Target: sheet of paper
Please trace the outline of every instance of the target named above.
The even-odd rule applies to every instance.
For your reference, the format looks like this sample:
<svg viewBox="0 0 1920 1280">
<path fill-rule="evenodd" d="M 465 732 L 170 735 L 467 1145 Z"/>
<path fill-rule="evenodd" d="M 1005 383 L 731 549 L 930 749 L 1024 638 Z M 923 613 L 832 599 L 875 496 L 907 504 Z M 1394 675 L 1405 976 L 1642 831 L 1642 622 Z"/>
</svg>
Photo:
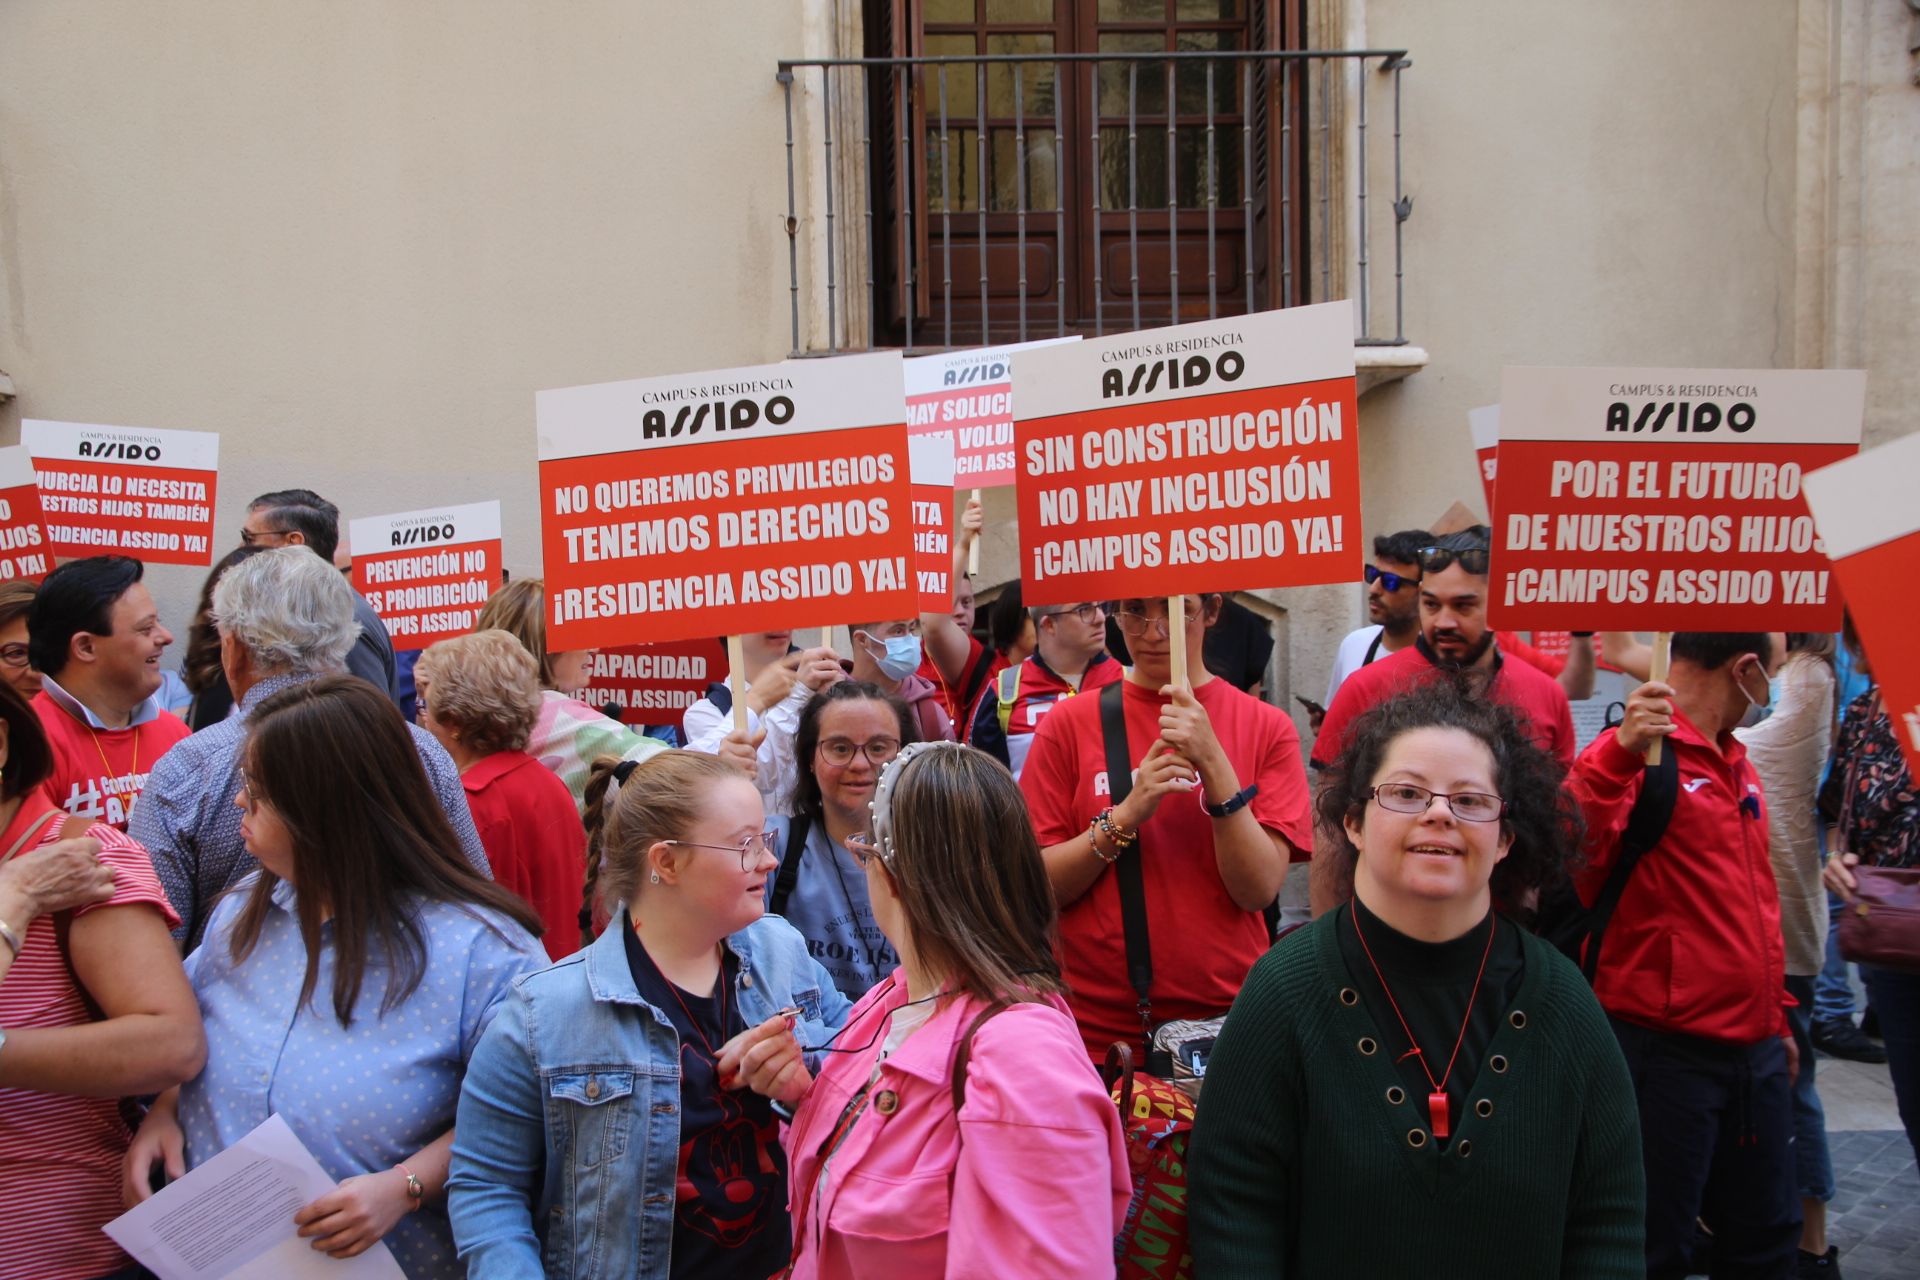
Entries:
<svg viewBox="0 0 1920 1280">
<path fill-rule="evenodd" d="M 403 1280 L 405 1276 L 384 1243 L 349 1261 L 328 1258 L 295 1234 L 294 1213 L 336 1185 L 277 1114 L 233 1145 L 105 1227 L 108 1234 L 142 1264 L 164 1280 Z"/>
</svg>

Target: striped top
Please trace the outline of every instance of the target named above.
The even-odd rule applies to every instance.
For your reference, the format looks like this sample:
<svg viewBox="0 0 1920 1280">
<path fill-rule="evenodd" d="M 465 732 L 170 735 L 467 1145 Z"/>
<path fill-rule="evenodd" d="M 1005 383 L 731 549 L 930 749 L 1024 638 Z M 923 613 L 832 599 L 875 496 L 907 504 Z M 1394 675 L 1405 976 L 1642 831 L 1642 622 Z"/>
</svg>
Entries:
<svg viewBox="0 0 1920 1280">
<path fill-rule="evenodd" d="M 123 1211 L 120 1190 L 121 1162 L 131 1138 L 115 1101 L 0 1087 L 0 1271 L 0 1280 L 86 1280 L 127 1265 L 127 1258 L 100 1228 Z M 83 1026 L 91 1018 L 58 946 L 52 916 L 41 916 L 28 927 L 20 954 L 0 984 L 0 1028 Z M 104 823 L 94 825 L 86 833 L 101 843 L 101 859 L 117 870 L 111 901 L 80 909 L 78 915 L 105 906 L 150 903 L 172 926 L 178 922 L 143 848 Z M 8 847 L 51 805 L 37 792 L 26 797 L 0 840 L 0 850 Z M 58 841 L 62 824 L 58 818 L 48 821 L 34 848 Z"/>
</svg>

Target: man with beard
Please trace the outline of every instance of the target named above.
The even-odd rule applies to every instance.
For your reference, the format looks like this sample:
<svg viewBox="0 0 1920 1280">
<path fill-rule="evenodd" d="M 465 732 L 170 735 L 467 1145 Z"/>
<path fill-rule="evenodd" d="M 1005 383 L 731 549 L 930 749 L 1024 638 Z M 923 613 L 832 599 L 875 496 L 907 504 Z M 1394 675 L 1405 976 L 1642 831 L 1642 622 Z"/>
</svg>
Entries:
<svg viewBox="0 0 1920 1280">
<path fill-rule="evenodd" d="M 1355 672 L 1411 646 L 1421 630 L 1418 597 L 1420 578 L 1419 552 L 1434 542 L 1433 535 L 1425 530 L 1408 530 L 1373 538 L 1373 561 L 1365 567 L 1369 624 L 1346 635 L 1337 652 L 1326 695 L 1326 704 L 1331 707 L 1342 685 Z"/>
<path fill-rule="evenodd" d="M 1528 726 L 1536 742 L 1571 768 L 1576 744 L 1568 697 L 1559 683 L 1528 663 L 1506 660 L 1485 620 L 1490 529 L 1482 524 L 1440 538 L 1418 551 L 1420 632 L 1413 645 L 1360 669 L 1344 682 L 1329 707 L 1309 759 L 1314 769 L 1324 769 L 1339 758 L 1354 719 L 1417 682 L 1449 673 L 1461 675 L 1478 690 L 1512 708 Z M 1321 872 L 1340 861 L 1331 856 L 1314 860 L 1313 908 L 1316 915 L 1336 902 L 1339 890 Z"/>
</svg>

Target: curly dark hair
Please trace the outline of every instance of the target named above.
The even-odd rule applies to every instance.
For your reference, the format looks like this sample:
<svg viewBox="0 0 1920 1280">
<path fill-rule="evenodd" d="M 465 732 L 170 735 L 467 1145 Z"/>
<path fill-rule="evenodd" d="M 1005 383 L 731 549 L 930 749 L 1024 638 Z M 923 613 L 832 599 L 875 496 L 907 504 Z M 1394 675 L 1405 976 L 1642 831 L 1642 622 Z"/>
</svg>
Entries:
<svg viewBox="0 0 1920 1280">
<path fill-rule="evenodd" d="M 1339 759 L 1327 772 L 1315 801 L 1317 821 L 1339 849 L 1343 876 L 1349 881 L 1359 853 L 1345 833 L 1344 819 L 1363 813 L 1375 778 L 1392 743 L 1405 733 L 1428 728 L 1456 729 L 1485 744 L 1493 758 L 1495 787 L 1508 806 L 1502 825 L 1513 837 L 1508 856 L 1496 865 L 1490 884 L 1497 903 L 1516 906 L 1528 889 L 1547 891 L 1562 882 L 1579 863 L 1583 827 L 1578 805 L 1565 785 L 1566 773 L 1556 758 L 1536 744 L 1522 719 L 1510 708 L 1477 696 L 1461 675 L 1440 675 L 1375 707 L 1357 719 Z"/>
</svg>

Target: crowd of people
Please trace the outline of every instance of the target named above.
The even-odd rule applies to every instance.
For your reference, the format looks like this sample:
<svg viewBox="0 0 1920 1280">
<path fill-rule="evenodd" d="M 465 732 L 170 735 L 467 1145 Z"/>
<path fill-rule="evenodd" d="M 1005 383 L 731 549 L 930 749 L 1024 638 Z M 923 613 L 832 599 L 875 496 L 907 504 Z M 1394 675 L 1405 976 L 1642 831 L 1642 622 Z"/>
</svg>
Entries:
<svg viewBox="0 0 1920 1280">
<path fill-rule="evenodd" d="M 1306 1276 L 1838 1276 L 1823 1209 L 1833 1195 L 1814 1049 L 1888 1061 L 1908 1139 L 1920 1136 L 1920 973 L 1862 966 L 1884 1048 L 1861 1028 L 1831 926 L 1863 867 L 1920 867 L 1920 807 L 1857 636 L 1679 633 L 1662 680 L 1633 636 L 1576 634 L 1559 656 L 1487 626 L 1488 530 L 1383 534 L 1364 573 L 1371 624 L 1340 642 L 1324 706 L 1307 700 L 1311 746 L 1262 688 L 1272 638 L 1218 594 L 1022 607 L 1017 581 L 1000 590 L 981 635 L 966 564 L 980 508 L 960 516 L 953 611 L 849 625 L 846 653 L 774 630 L 745 636 L 739 685 L 715 684 L 676 728 L 682 748 L 581 702 L 592 652 L 549 650 L 538 578 L 501 584 L 470 633 L 403 655 L 336 567 L 338 510 L 298 488 L 259 497 L 188 621 L 179 687 L 160 664 L 173 640 L 133 559 L 100 555 L 0 589 L 0 1225 L 0 1280 L 144 1276 L 101 1227 L 278 1114 L 337 1185 L 290 1215 L 298 1235 L 336 1259 L 385 1244 L 408 1277 Z M 1606 665 L 1636 681 L 1616 720 L 1582 746 L 1570 711 Z M 1280 906 L 1306 880 L 1310 924 Z"/>
</svg>

